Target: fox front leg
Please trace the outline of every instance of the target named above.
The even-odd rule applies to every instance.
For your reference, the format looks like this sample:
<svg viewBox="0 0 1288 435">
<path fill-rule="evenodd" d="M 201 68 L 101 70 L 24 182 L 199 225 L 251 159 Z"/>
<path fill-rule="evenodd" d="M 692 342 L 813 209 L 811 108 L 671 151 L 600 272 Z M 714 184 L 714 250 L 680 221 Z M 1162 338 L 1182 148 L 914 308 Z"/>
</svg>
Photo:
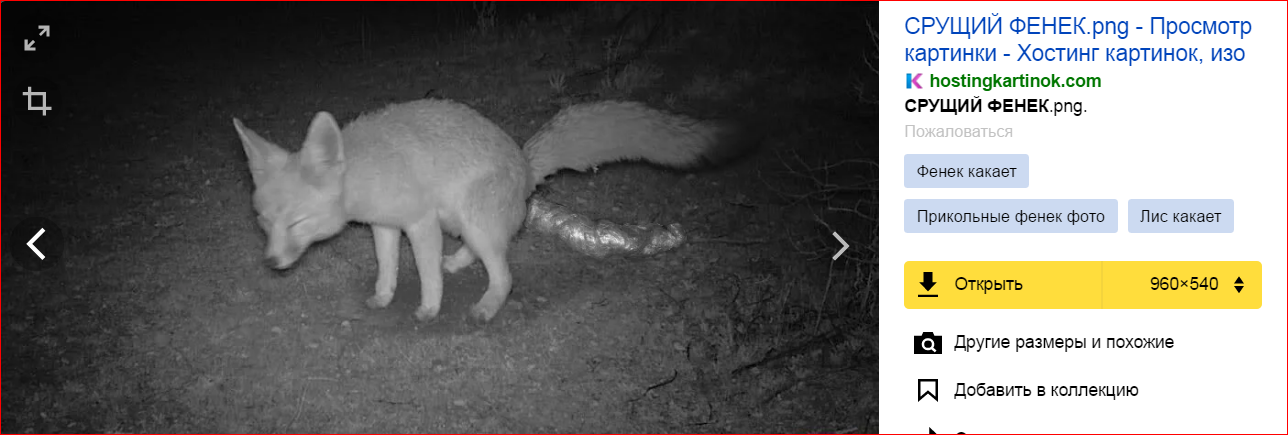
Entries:
<svg viewBox="0 0 1288 435">
<path fill-rule="evenodd" d="M 396 286 L 399 255 L 399 244 L 402 232 L 397 228 L 373 225 L 372 230 L 375 244 L 378 267 L 378 275 L 375 286 L 375 294 L 366 300 L 366 304 L 371 308 L 385 308 L 392 300 Z"/>
</svg>

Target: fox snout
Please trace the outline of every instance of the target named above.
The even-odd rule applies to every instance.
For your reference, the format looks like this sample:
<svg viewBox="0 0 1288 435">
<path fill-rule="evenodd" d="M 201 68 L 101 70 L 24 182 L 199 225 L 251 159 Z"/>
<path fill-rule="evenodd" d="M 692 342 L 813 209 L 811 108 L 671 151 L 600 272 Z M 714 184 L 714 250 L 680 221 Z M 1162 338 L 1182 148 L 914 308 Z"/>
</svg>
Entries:
<svg viewBox="0 0 1288 435">
<path fill-rule="evenodd" d="M 291 268 L 302 254 L 303 250 L 303 246 L 289 239 L 285 233 L 280 232 L 270 232 L 268 244 L 266 248 L 263 262 L 268 267 L 275 270 L 285 270 Z"/>
<path fill-rule="evenodd" d="M 294 264 L 294 260 L 289 260 L 282 257 L 270 254 L 264 258 L 263 263 L 268 268 L 280 271 L 288 269 Z"/>
<path fill-rule="evenodd" d="M 302 249 L 293 249 L 286 252 L 274 252 L 271 250 L 265 254 L 263 261 L 264 265 L 272 270 L 283 271 L 289 269 L 297 262 L 302 253 Z"/>
</svg>

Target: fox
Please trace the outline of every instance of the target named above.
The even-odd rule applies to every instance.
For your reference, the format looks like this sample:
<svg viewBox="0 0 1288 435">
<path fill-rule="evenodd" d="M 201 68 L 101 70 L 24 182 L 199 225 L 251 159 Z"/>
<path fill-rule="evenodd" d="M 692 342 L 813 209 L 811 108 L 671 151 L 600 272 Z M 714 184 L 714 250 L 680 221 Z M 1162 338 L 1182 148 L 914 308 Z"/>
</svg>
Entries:
<svg viewBox="0 0 1288 435">
<path fill-rule="evenodd" d="M 357 117 L 341 129 L 330 112 L 316 112 L 298 151 L 291 153 L 260 136 L 234 117 L 233 123 L 245 151 L 254 188 L 252 200 L 259 226 L 268 239 L 263 258 L 267 268 L 289 270 L 312 244 L 339 234 L 351 221 L 371 226 L 378 266 L 374 292 L 364 303 L 373 310 L 389 306 L 396 287 L 401 237 L 408 236 L 420 280 L 420 303 L 413 315 L 422 322 L 437 318 L 441 307 L 443 272 L 455 273 L 481 259 L 489 281 L 481 298 L 469 308 L 468 318 L 483 323 L 493 320 L 508 298 L 514 283 L 507 258 L 508 246 L 525 221 L 528 197 L 550 176 L 564 169 L 584 171 L 612 162 L 638 160 L 680 170 L 719 165 L 743 153 L 748 142 L 737 123 L 700 120 L 627 101 L 604 101 L 576 104 L 562 109 L 520 147 L 507 132 L 467 105 L 446 99 L 427 99 L 393 104 Z M 444 233 L 464 241 L 454 253 L 443 257 Z"/>
</svg>

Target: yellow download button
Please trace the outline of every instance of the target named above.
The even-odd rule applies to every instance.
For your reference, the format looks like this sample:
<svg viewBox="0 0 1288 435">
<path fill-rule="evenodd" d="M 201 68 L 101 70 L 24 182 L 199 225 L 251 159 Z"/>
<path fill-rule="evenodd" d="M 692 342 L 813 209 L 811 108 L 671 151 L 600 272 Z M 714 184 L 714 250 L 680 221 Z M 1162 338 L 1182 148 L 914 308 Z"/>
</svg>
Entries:
<svg viewBox="0 0 1288 435">
<path fill-rule="evenodd" d="M 1137 261 L 1115 262 L 1083 261 L 994 261 L 909 261 L 904 264 L 904 305 L 910 309 L 1258 309 L 1262 306 L 1261 263 L 1256 261 L 1162 262 Z"/>
</svg>

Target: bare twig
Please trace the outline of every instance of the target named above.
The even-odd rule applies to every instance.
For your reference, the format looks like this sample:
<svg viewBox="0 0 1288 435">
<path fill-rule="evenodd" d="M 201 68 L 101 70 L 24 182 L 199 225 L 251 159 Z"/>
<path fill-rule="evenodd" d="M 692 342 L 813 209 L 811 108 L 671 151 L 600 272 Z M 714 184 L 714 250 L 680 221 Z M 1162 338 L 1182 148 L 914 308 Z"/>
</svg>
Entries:
<svg viewBox="0 0 1288 435">
<path fill-rule="evenodd" d="M 765 239 L 734 239 L 719 237 L 715 238 L 693 238 L 688 241 L 691 243 L 711 243 L 737 245 L 750 245 L 767 243 L 769 241 Z"/>
<path fill-rule="evenodd" d="M 651 391 L 669 384 L 675 381 L 678 377 L 678 370 L 673 370 L 673 373 L 671 377 L 663 381 L 646 388 L 645 393 L 646 394 Z"/>
<path fill-rule="evenodd" d="M 879 70 L 878 66 L 873 64 L 873 60 L 879 62 L 879 34 L 877 30 L 873 28 L 870 20 L 865 19 L 865 23 L 874 46 L 878 49 L 878 54 L 872 55 L 864 56 L 864 61 L 871 72 L 879 74 Z"/>
<path fill-rule="evenodd" d="M 289 431 L 295 432 L 295 425 L 301 415 L 303 411 L 303 407 L 305 394 L 307 390 L 307 387 L 301 389 L 300 395 L 297 401 L 297 408 L 295 413 L 292 419 L 288 425 Z"/>
<path fill-rule="evenodd" d="M 632 403 L 642 399 L 647 396 L 649 392 L 667 385 L 675 381 L 678 377 L 678 370 L 673 370 L 671 377 L 658 383 L 648 387 L 640 394 L 640 396 L 633 399 L 627 401 Z"/>
<path fill-rule="evenodd" d="M 802 354 L 832 341 L 837 338 L 845 336 L 847 331 L 840 329 L 835 329 L 825 334 L 817 336 L 803 343 L 796 346 L 780 352 L 771 352 L 760 360 L 740 367 L 733 370 L 731 374 L 736 376 L 753 368 L 765 365 L 772 362 L 782 359 Z"/>
</svg>

